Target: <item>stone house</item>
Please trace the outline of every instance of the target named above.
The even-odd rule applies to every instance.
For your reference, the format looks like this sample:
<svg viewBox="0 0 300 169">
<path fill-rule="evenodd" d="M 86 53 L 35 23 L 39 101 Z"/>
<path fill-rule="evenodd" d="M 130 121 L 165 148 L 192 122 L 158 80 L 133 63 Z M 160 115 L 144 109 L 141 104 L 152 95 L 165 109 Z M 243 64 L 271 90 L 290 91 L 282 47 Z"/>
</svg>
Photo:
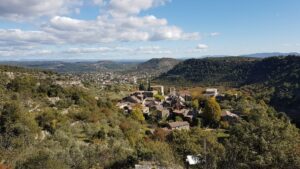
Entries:
<svg viewBox="0 0 300 169">
<path fill-rule="evenodd" d="M 179 122 L 174 122 L 168 123 L 168 128 L 172 130 L 184 130 L 182 129 L 186 130 L 189 130 L 190 128 L 190 126 L 188 122 L 184 121 L 179 121 L 181 122 L 177 121 Z"/>
</svg>

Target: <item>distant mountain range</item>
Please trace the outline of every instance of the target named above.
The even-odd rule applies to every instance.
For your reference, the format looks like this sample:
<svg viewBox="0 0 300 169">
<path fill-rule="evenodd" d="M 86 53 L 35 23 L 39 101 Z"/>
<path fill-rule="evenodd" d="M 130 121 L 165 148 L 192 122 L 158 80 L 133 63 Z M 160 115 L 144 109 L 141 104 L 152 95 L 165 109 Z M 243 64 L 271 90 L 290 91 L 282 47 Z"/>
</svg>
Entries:
<svg viewBox="0 0 300 169">
<path fill-rule="evenodd" d="M 248 57 L 263 58 L 271 57 L 276 56 L 286 56 L 291 55 L 300 56 L 300 53 L 295 52 L 287 53 L 274 52 L 272 53 L 257 53 L 253 54 L 241 55 L 242 56 Z"/>
<path fill-rule="evenodd" d="M 135 61 L 129 62 L 131 61 L 80 61 L 76 62 L 58 61 L 12 61 L 0 62 L 0 64 L 18 66 L 30 68 L 33 68 L 50 70 L 57 72 L 66 73 L 74 72 L 73 73 L 87 72 L 91 72 L 120 71 L 126 71 L 132 72 L 136 71 L 141 72 L 146 72 L 153 75 L 158 75 L 167 72 L 180 62 L 179 60 L 171 58 L 155 58 L 144 62 L 140 61 L 139 62 Z"/>
<path fill-rule="evenodd" d="M 300 53 L 294 52 L 287 53 L 275 52 L 267 52 L 263 53 L 258 53 L 248 54 L 235 56 L 225 55 L 206 55 L 201 57 L 201 58 L 214 57 L 249 57 L 260 58 L 264 58 L 276 56 L 287 56 L 289 55 L 300 56 Z M 188 59 L 187 57 L 185 60 Z"/>
<path fill-rule="evenodd" d="M 140 71 L 147 72 L 154 75 L 159 75 L 168 71 L 172 69 L 176 65 L 185 60 L 187 60 L 190 58 L 173 59 L 175 58 L 153 58 L 153 59 L 142 61 L 144 60 L 120 60 L 112 61 L 108 60 L 98 61 L 4 61 L 0 62 L 0 64 L 18 66 L 30 68 L 34 68 L 50 70 L 58 72 L 73 72 L 78 73 L 83 72 L 116 71 Z M 300 53 L 284 53 L 275 52 L 271 53 L 259 53 L 243 55 L 239 57 L 252 58 L 266 58 L 274 56 L 287 56 L 289 55 L 300 56 Z M 224 55 L 213 55 L 209 56 L 203 56 L 200 58 L 226 58 L 231 57 Z M 233 57 L 237 57 L 239 56 L 235 56 Z"/>
<path fill-rule="evenodd" d="M 134 68 L 137 64 L 138 63 L 132 62 L 123 62 L 103 61 L 88 61 L 76 62 L 56 61 L 23 61 L 25 62 L 17 61 L 18 62 L 13 61 L 10 61 L 6 62 L 1 62 L 0 64 L 19 66 L 23 67 L 32 68 L 51 70 L 56 72 L 67 73 L 71 72 L 76 73 L 84 72 L 111 71 L 120 71 Z"/>
</svg>

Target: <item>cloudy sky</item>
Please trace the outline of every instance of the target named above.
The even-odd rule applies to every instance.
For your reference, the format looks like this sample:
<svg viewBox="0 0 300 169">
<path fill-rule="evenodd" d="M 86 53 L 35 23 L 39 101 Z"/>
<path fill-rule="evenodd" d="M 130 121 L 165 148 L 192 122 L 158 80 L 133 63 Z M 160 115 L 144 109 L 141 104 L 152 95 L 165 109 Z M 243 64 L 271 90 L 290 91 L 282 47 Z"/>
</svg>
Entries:
<svg viewBox="0 0 300 169">
<path fill-rule="evenodd" d="M 95 60 L 110 59 L 146 59 L 156 57 L 175 57 L 180 58 L 199 57 L 207 55 L 236 55 L 261 52 L 300 52 L 300 0 L 294 0 L 161 0 L 0 0 L 0 60 L 56 60 L 91 59 Z"/>
</svg>

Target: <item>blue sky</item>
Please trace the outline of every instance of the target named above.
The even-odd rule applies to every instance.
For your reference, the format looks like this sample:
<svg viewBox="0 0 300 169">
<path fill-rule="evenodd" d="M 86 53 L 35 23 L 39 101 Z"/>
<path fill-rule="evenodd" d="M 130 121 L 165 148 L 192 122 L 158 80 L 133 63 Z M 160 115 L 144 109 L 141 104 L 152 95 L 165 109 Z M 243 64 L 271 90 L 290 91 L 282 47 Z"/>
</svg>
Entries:
<svg viewBox="0 0 300 169">
<path fill-rule="evenodd" d="M 300 0 L 191 0 L 187 1 L 181 0 L 49 0 L 45 1 L 35 0 L 16 0 L 12 1 L 0 0 L 0 60 L 49 60 L 88 59 L 98 60 L 109 59 L 147 59 L 155 57 L 168 57 L 183 58 L 200 57 L 210 55 L 236 55 L 265 52 L 300 52 Z"/>
</svg>

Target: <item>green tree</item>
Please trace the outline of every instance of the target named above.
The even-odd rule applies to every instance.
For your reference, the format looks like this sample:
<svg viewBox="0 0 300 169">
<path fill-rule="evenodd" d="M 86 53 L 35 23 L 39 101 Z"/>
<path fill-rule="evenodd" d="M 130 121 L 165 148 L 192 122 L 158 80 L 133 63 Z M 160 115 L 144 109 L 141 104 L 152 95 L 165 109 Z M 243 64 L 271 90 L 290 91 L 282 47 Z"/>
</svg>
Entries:
<svg viewBox="0 0 300 169">
<path fill-rule="evenodd" d="M 140 107 L 134 107 L 131 113 L 131 117 L 136 120 L 140 122 L 144 122 L 145 120 L 144 116 Z"/>
<path fill-rule="evenodd" d="M 242 121 L 241 123 L 231 127 L 229 131 L 230 137 L 225 141 L 226 153 L 226 160 L 222 164 L 221 168 L 229 169 L 234 168 L 251 168 L 266 169 L 270 168 L 275 169 L 282 169 L 280 168 L 293 169 L 300 168 L 300 140 L 299 129 L 287 122 L 286 118 L 277 118 L 273 113 L 257 112 L 249 115 L 246 121 Z"/>
<path fill-rule="evenodd" d="M 195 110 L 199 110 L 199 101 L 196 99 L 192 101 L 192 106 Z"/>
<path fill-rule="evenodd" d="M 189 131 L 187 130 L 177 130 L 173 132 L 172 133 L 169 137 L 168 140 L 177 155 L 177 159 L 186 159 L 187 154 L 188 155 L 192 155 L 197 156 L 202 160 L 206 160 L 206 164 L 205 162 L 206 167 L 212 169 L 217 168 L 218 162 L 219 162 L 223 159 L 224 153 L 224 147 L 219 143 L 218 142 L 217 134 L 213 132 L 209 131 L 206 131 L 200 128 L 194 128 Z M 197 168 L 203 168 L 205 164 L 201 163 Z"/>
<path fill-rule="evenodd" d="M 164 100 L 164 96 L 160 95 L 161 94 L 158 94 L 154 95 L 154 97 L 155 99 L 160 101 Z"/>
<path fill-rule="evenodd" d="M 221 117 L 221 110 L 220 106 L 215 99 L 216 98 L 211 98 L 206 101 L 203 113 L 203 117 L 204 117 L 208 124 L 216 124 L 220 121 Z"/>
<path fill-rule="evenodd" d="M 22 108 L 18 102 L 9 102 L 5 103 L 2 109 L 0 109 L 0 157 L 4 160 L 11 162 L 15 161 L 17 155 L 19 155 L 25 149 L 34 145 L 36 141 L 35 138 L 36 134 L 40 131 L 32 115 L 22 112 Z"/>
<path fill-rule="evenodd" d="M 137 146 L 137 152 L 139 159 L 146 161 L 153 161 L 161 163 L 159 164 L 165 166 L 169 166 L 174 165 L 175 161 L 176 162 L 173 151 L 172 150 L 170 146 L 170 145 L 165 142 L 155 141 L 150 141 L 146 142 L 139 142 L 139 144 Z"/>
</svg>

